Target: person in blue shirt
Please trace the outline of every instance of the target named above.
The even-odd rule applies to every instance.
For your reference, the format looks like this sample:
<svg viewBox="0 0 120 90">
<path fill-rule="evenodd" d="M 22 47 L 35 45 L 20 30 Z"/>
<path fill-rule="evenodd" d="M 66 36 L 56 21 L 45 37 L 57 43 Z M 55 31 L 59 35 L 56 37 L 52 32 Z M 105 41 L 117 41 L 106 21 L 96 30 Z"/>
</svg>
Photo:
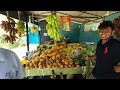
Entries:
<svg viewBox="0 0 120 90">
<path fill-rule="evenodd" d="M 24 67 L 22 66 L 18 57 L 15 53 L 15 52 L 12 51 L 7 49 L 1 48 L 0 49 L 0 79 L 25 79 L 25 74 Z"/>
</svg>

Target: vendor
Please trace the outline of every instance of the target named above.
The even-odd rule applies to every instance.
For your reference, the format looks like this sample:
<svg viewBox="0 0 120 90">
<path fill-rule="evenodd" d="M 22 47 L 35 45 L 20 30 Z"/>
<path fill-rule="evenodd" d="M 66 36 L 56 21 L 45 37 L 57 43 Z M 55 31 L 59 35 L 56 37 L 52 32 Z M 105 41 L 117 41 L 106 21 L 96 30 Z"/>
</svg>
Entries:
<svg viewBox="0 0 120 90">
<path fill-rule="evenodd" d="M 64 36 L 66 35 L 62 35 L 61 40 L 61 41 L 65 41 L 67 43 L 71 43 L 71 39 L 67 37 Z"/>
<path fill-rule="evenodd" d="M 61 39 L 65 39 L 65 37 L 66 36 L 62 35 Z"/>
<path fill-rule="evenodd" d="M 70 38 L 66 38 L 66 43 L 71 43 L 71 39 Z"/>
</svg>

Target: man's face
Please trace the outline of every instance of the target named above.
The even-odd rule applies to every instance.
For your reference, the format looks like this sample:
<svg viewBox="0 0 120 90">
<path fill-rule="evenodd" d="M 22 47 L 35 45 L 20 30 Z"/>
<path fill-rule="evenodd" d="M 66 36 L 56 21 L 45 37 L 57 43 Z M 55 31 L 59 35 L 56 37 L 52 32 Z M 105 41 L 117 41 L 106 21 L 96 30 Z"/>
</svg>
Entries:
<svg viewBox="0 0 120 90">
<path fill-rule="evenodd" d="M 112 29 L 111 27 L 109 27 L 99 30 L 99 34 L 101 39 L 104 40 L 108 40 L 112 35 L 113 30 Z"/>
</svg>

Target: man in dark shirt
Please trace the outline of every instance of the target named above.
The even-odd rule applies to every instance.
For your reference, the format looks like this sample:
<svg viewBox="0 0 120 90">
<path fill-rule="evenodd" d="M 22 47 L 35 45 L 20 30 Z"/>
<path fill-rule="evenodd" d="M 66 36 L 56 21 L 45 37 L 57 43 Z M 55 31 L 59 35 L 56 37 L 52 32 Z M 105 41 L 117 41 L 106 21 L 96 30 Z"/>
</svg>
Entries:
<svg viewBox="0 0 120 90">
<path fill-rule="evenodd" d="M 120 66 L 118 65 L 117 65 L 120 61 L 120 42 L 115 39 L 113 39 L 112 35 L 114 32 L 114 24 L 110 21 L 104 21 L 99 25 L 98 30 L 99 28 L 99 34 L 101 39 L 98 43 L 97 45 L 96 54 L 95 56 L 87 57 L 83 57 L 83 59 L 88 60 L 96 60 L 96 64 L 94 68 L 93 69 L 92 74 L 94 78 L 99 79 L 120 79 Z"/>
</svg>

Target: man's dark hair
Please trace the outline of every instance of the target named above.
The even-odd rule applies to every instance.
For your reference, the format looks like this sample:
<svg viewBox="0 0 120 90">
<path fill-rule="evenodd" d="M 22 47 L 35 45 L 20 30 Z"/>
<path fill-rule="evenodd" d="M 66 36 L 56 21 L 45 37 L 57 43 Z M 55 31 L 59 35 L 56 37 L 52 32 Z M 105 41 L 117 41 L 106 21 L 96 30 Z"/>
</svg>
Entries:
<svg viewBox="0 0 120 90">
<path fill-rule="evenodd" d="M 114 30 L 114 23 L 113 25 L 112 21 L 104 21 L 101 23 L 100 24 L 98 27 L 98 29 L 104 29 L 108 27 L 109 27 L 113 28 L 111 29 Z"/>
</svg>

